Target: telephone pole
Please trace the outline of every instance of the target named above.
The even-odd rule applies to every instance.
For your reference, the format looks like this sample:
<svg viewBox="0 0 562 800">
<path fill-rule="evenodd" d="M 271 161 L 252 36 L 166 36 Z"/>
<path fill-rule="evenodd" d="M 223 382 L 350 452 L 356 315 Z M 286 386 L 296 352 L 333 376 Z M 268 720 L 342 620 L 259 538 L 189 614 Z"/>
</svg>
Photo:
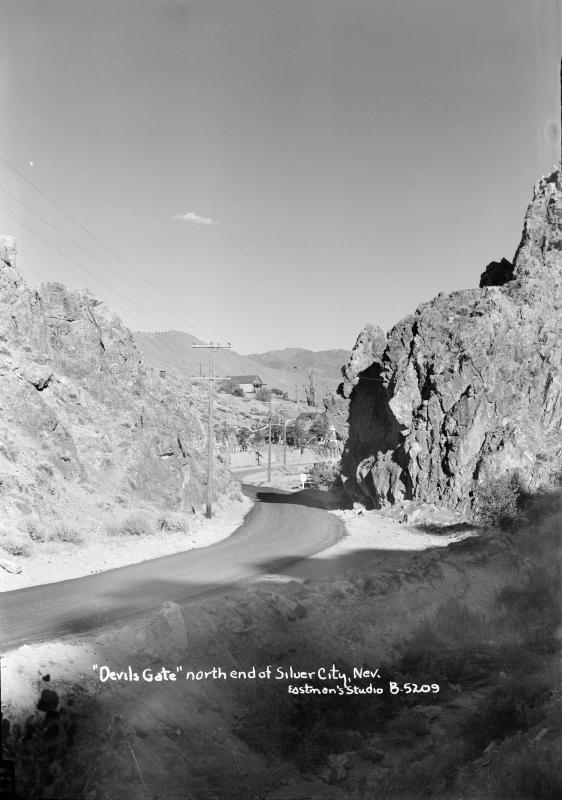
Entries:
<svg viewBox="0 0 562 800">
<path fill-rule="evenodd" d="M 286 465 L 287 461 L 287 443 L 286 439 L 287 419 L 286 412 L 284 408 L 282 412 L 283 420 L 283 464 Z"/>
<path fill-rule="evenodd" d="M 192 344 L 193 349 L 208 349 L 208 362 L 209 374 L 207 379 L 209 388 L 208 405 L 208 454 L 207 477 L 207 493 L 206 516 L 210 520 L 212 516 L 213 476 L 214 436 L 213 405 L 214 388 L 212 383 L 217 379 L 213 374 L 213 351 L 221 349 L 230 349 L 231 344 L 222 345 L 212 342 L 207 345 L 202 345 Z M 205 380 L 204 376 L 192 377 L 191 380 Z"/>
<path fill-rule="evenodd" d="M 268 433 L 268 465 L 267 480 L 269 485 L 271 481 L 271 453 L 272 441 L 271 443 L 272 435 L 272 396 L 270 393 L 269 402 L 269 410 Z"/>
</svg>

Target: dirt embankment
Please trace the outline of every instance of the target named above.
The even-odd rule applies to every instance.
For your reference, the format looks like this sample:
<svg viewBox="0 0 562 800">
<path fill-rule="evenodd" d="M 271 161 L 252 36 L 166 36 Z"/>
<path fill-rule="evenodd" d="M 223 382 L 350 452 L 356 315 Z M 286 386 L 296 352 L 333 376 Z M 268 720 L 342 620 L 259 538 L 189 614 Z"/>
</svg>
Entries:
<svg viewBox="0 0 562 800">
<path fill-rule="evenodd" d="M 47 770 L 53 791 L 72 791 L 93 800 L 183 795 L 196 798 L 286 800 L 290 798 L 371 797 L 377 786 L 393 798 L 472 796 L 452 789 L 469 784 L 495 798 L 486 762 L 509 763 L 509 752 L 532 737 L 550 758 L 553 738 L 559 734 L 551 675 L 553 627 L 539 631 L 521 609 L 525 591 L 536 579 L 529 543 L 521 548 L 509 533 L 486 536 L 423 552 L 365 551 L 362 567 L 344 552 L 331 559 L 308 559 L 283 575 L 267 575 L 252 583 L 181 607 L 171 604 L 150 619 L 69 644 L 21 648 L 10 664 L 12 688 L 28 680 L 30 662 L 51 675 L 50 685 L 62 694 L 74 682 L 72 705 L 63 701 L 65 716 L 51 742 L 44 740 L 44 721 L 28 734 L 47 755 L 34 780 L 39 784 Z M 342 686 L 342 680 L 323 681 L 317 672 L 322 667 L 353 675 L 353 668 L 380 669 L 379 676 L 351 681 L 360 688 L 383 686 L 385 693 L 336 696 L 289 693 L 289 686 L 318 688 Z M 308 678 L 277 678 L 277 669 L 310 673 Z M 418 788 L 403 783 L 406 765 L 414 768 Z M 177 675 L 177 680 L 152 680 L 164 667 Z M 15 750 L 24 761 L 25 743 L 12 734 Z M 421 693 L 409 695 L 404 689 L 407 682 L 417 683 Z M 502 721 L 494 727 L 485 711 L 491 708 Z M 123 675 L 102 682 L 109 670 Z M 529 668 L 540 685 L 529 686 Z M 404 690 L 391 695 L 390 681 Z M 477 731 L 464 739 L 459 729 Z M 525 637 L 533 630 L 535 644 Z M 516 704 L 513 684 L 519 682 Z M 5 700 L 11 691 L 4 681 Z M 440 691 L 422 689 L 437 684 Z M 135 672 L 140 680 L 127 680 Z"/>
</svg>

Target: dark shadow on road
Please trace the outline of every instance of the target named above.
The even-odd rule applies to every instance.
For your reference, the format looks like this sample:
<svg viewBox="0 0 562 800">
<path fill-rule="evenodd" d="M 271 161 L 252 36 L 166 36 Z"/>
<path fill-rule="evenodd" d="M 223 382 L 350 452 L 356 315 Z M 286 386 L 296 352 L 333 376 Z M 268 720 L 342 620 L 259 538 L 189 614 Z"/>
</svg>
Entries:
<svg viewBox="0 0 562 800">
<path fill-rule="evenodd" d="M 425 533 L 435 535 L 443 535 L 445 536 L 456 533 L 463 533 L 473 531 L 475 531 L 476 525 L 464 522 L 447 525 L 439 525 L 428 523 L 418 523 L 410 526 L 422 533 Z"/>
<path fill-rule="evenodd" d="M 270 487 L 260 487 L 249 484 L 242 484 L 243 492 L 252 499 L 266 503 L 285 503 L 326 510 L 337 510 L 352 509 L 352 503 L 343 489 L 337 488 L 330 491 L 325 491 L 318 489 L 306 489 L 294 492 L 290 492 Z"/>
<path fill-rule="evenodd" d="M 352 574 L 373 578 L 384 574 L 387 579 L 399 580 L 402 570 L 416 571 L 421 580 L 428 565 L 474 553 L 485 546 L 485 542 L 476 537 L 444 547 L 418 551 L 380 550 L 364 549 L 330 558 L 318 558 L 315 554 L 305 555 L 289 552 L 270 559 L 248 560 L 249 572 L 239 578 L 232 574 L 223 580 L 197 581 L 187 577 L 183 580 L 146 578 L 120 589 L 108 586 L 91 599 L 90 608 L 86 611 L 83 605 L 68 605 L 57 619 L 43 625 L 40 635 L 34 631 L 22 635 L 22 620 L 16 612 L 12 618 L 11 609 L 4 607 L 2 625 L 4 651 L 26 643 L 102 629 L 110 624 L 126 624 L 132 620 L 154 614 L 167 600 L 183 605 L 199 601 L 210 595 L 215 596 L 233 591 L 242 591 L 250 585 L 259 585 L 261 576 L 276 574 L 297 580 L 321 580 L 337 576 L 343 578 Z M 53 584 L 50 591 L 62 590 L 63 584 Z M 143 599 L 143 607 L 139 609 L 137 600 L 140 595 Z M 32 587 L 37 591 L 42 587 Z"/>
</svg>

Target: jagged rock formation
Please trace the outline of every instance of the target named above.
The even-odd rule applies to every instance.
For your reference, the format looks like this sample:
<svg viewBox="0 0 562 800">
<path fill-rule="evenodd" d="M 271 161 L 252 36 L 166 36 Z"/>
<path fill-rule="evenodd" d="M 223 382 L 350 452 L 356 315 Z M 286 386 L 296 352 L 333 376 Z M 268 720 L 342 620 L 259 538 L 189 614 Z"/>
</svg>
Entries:
<svg viewBox="0 0 562 800">
<path fill-rule="evenodd" d="M 500 262 L 494 261 L 490 262 L 480 277 L 479 287 L 482 288 L 486 286 L 501 286 L 513 279 L 514 265 L 503 257 Z"/>
<path fill-rule="evenodd" d="M 343 481 L 351 497 L 376 507 L 406 499 L 421 499 L 468 511 L 473 505 L 480 483 L 515 474 L 526 489 L 533 490 L 562 472 L 562 252 L 562 178 L 559 170 L 537 182 L 525 219 L 522 239 L 511 268 L 507 260 L 486 269 L 478 289 L 441 294 L 391 329 L 385 349 L 368 329 L 360 335 L 360 352 L 368 351 L 367 339 L 378 353 L 360 373 L 351 394 L 349 436 L 342 464 Z"/>
<path fill-rule="evenodd" d="M 361 332 L 351 352 L 347 363 L 342 366 L 341 373 L 343 379 L 335 391 L 323 397 L 323 404 L 328 417 L 329 424 L 333 425 L 340 440 L 346 441 L 348 434 L 349 399 L 361 373 L 372 363 L 374 359 L 381 356 L 387 341 L 385 335 L 380 327 L 369 324 Z"/>
<path fill-rule="evenodd" d="M 343 381 L 338 388 L 338 394 L 344 398 L 349 399 L 353 389 L 357 385 L 360 375 L 377 359 L 381 357 L 386 346 L 386 337 L 383 331 L 379 326 L 368 324 L 360 333 L 350 355 L 348 362 L 342 368 Z"/>
<path fill-rule="evenodd" d="M 49 283 L 36 290 L 28 289 L 15 264 L 16 247 L 13 237 L 1 237 L 0 246 L 0 488 L 5 523 L 20 523 L 22 515 L 65 516 L 77 521 L 150 502 L 160 509 L 199 510 L 205 497 L 205 432 L 187 394 L 171 390 L 166 383 L 145 368 L 131 332 L 123 326 L 118 317 L 86 291 L 71 293 L 61 283 Z M 217 463 L 217 491 L 222 492 L 230 481 L 229 473 Z"/>
</svg>

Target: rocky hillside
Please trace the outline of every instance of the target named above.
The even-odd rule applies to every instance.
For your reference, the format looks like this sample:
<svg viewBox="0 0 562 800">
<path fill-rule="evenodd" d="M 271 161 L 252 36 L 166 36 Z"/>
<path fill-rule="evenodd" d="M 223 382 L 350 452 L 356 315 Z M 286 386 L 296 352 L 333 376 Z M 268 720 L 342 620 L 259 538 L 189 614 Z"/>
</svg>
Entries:
<svg viewBox="0 0 562 800">
<path fill-rule="evenodd" d="M 537 182 L 525 219 L 522 239 L 512 262 L 494 262 L 484 271 L 478 288 L 438 296 L 398 323 L 383 342 L 377 329 L 366 329 L 360 336 L 347 369 L 349 375 L 342 388 L 350 397 L 350 431 L 343 463 L 343 480 L 351 497 L 376 506 L 414 498 L 441 503 L 466 511 L 473 508 L 481 486 L 515 477 L 523 489 L 532 491 L 562 473 L 562 178 L 559 170 Z"/>
<path fill-rule="evenodd" d="M 187 394 L 182 395 L 146 369 L 130 331 L 123 326 L 118 317 L 86 291 L 71 293 L 60 283 L 48 283 L 37 289 L 28 289 L 15 263 L 15 241 L 9 236 L 0 238 L 0 486 L 3 512 L 1 533 L 16 532 L 35 514 L 43 521 L 67 519 L 83 528 L 95 527 L 115 514 L 150 503 L 155 508 L 190 512 L 200 509 L 205 496 L 205 432 Z M 217 492 L 224 491 L 231 477 L 217 462 Z"/>
</svg>

